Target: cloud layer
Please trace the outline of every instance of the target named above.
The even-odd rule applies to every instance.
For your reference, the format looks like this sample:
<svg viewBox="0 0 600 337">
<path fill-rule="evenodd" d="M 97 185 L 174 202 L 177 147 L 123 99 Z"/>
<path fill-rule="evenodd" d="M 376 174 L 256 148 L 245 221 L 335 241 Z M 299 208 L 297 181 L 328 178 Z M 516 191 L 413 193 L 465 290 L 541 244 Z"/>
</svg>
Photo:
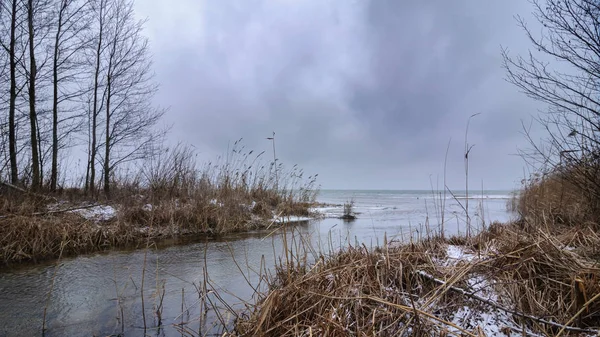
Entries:
<svg viewBox="0 0 600 337">
<path fill-rule="evenodd" d="M 529 3 L 517 0 L 499 2 L 465 1 L 456 2 L 375 0 L 367 1 L 331 0 L 262 0 L 214 1 L 180 0 L 176 2 L 147 0 L 138 2 L 136 10 L 140 18 L 147 17 L 146 33 L 150 38 L 160 92 L 156 99 L 158 104 L 171 107 L 166 121 L 174 126 L 171 138 L 193 144 L 207 161 L 225 152 L 229 142 L 243 137 L 248 148 L 269 150 L 270 143 L 265 139 L 275 130 L 279 157 L 287 165 L 298 164 L 310 173 L 318 173 L 323 188 L 379 188 L 402 189 L 429 188 L 429 181 L 442 175 L 446 147 L 451 138 L 448 167 L 449 186 L 457 189 L 464 185 L 463 154 L 465 128 L 470 114 L 481 113 L 470 122 L 469 143 L 474 145 L 470 160 L 470 183 L 491 188 L 513 188 L 522 177 L 524 163 L 515 155 L 517 148 L 527 146 L 521 132 L 521 120 L 529 120 L 539 107 L 504 80 L 500 51 L 501 46 L 509 47 L 512 53 L 527 53 L 528 43 L 512 16 L 519 14 L 533 24 Z"/>
</svg>

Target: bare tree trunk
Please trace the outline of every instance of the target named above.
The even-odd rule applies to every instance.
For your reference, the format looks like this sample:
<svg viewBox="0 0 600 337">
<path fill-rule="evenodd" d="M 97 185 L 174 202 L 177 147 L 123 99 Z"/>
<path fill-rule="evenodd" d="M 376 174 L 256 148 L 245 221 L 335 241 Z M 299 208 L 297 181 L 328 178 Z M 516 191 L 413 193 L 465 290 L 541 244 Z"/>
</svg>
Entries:
<svg viewBox="0 0 600 337">
<path fill-rule="evenodd" d="M 110 146 L 111 142 L 110 131 L 110 119 L 111 111 L 110 113 L 111 95 L 111 77 L 112 76 L 108 75 L 107 80 L 107 90 L 106 113 L 106 136 L 105 143 L 104 178 L 104 192 L 107 198 L 111 197 L 110 196 Z M 112 58 L 109 64 L 109 69 L 110 69 L 112 61 Z"/>
<path fill-rule="evenodd" d="M 36 116 L 37 136 L 38 143 L 38 147 L 39 169 L 39 187 L 43 186 L 44 180 L 44 162 L 45 164 L 44 156 L 42 152 L 43 146 L 42 141 L 43 143 L 43 138 L 41 133 L 40 130 L 38 118 L 40 116 Z"/>
<path fill-rule="evenodd" d="M 36 85 L 37 67 L 35 57 L 34 31 L 33 20 L 34 11 L 33 4 L 33 0 L 28 0 L 27 13 L 28 20 L 29 54 L 30 59 L 29 80 L 29 112 L 31 140 L 32 178 L 32 189 L 35 190 L 41 188 L 39 159 L 37 135 L 37 125 L 36 102 Z"/>
<path fill-rule="evenodd" d="M 89 164 L 90 171 L 89 188 L 90 192 L 93 194 L 95 190 L 95 182 L 96 176 L 95 163 L 97 152 L 97 135 L 98 99 L 99 77 L 101 62 L 101 56 L 104 25 L 104 12 L 106 4 L 105 0 L 100 0 L 99 15 L 99 25 L 98 40 L 95 57 L 96 57 L 96 62 L 94 74 L 93 99 L 92 122 L 92 126 L 90 131 L 92 140 L 91 141 Z"/>
<path fill-rule="evenodd" d="M 88 112 L 88 121 L 87 125 L 88 129 L 88 141 L 87 145 L 88 145 L 87 157 L 86 174 L 85 179 L 84 190 L 85 192 L 89 191 L 90 187 L 90 181 L 91 159 L 91 122 L 92 118 L 90 114 Z"/>
<path fill-rule="evenodd" d="M 12 0 L 10 38 L 9 46 L 10 80 L 9 115 L 9 154 L 11 173 L 11 184 L 18 185 L 18 179 L 17 152 L 16 147 L 16 127 L 15 116 L 17 92 L 16 77 L 16 50 L 15 48 L 16 40 L 17 0 Z"/>
<path fill-rule="evenodd" d="M 58 175 L 58 114 L 58 68 L 59 48 L 61 32 L 63 24 L 63 14 L 68 2 L 64 0 L 62 0 L 59 12 L 57 28 L 55 39 L 53 59 L 53 91 L 52 114 L 52 161 L 51 166 L 50 189 L 52 191 L 56 191 Z"/>
</svg>

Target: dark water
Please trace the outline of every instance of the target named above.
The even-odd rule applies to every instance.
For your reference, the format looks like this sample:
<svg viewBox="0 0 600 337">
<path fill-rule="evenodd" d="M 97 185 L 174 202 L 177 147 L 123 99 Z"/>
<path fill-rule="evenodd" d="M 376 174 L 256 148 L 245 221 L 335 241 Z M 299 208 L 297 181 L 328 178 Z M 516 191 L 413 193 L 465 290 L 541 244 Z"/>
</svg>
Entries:
<svg viewBox="0 0 600 337">
<path fill-rule="evenodd" d="M 283 230 L 248 233 L 209 240 L 199 239 L 195 242 L 137 251 L 117 251 L 66 259 L 58 262 L 0 271 L 0 336 L 42 336 L 43 310 L 47 303 L 46 336 L 104 336 L 109 335 L 142 336 L 144 332 L 142 309 L 142 275 L 145 267 L 143 292 L 147 336 L 191 336 L 217 334 L 224 328 L 218 321 L 232 322 L 233 316 L 227 311 L 227 305 L 239 313 L 245 308 L 240 302 L 252 300 L 253 289 L 259 282 L 259 274 L 266 269 L 271 270 L 283 251 Z M 348 244 L 364 244 L 368 247 L 383 243 L 384 234 L 388 241 L 394 240 L 401 241 L 441 230 L 440 200 L 426 191 L 322 191 L 319 200 L 337 205 L 353 199 L 358 218 L 355 222 L 344 222 L 333 217 L 342 213 L 340 205 L 320 209 L 330 218 L 299 222 L 286 235 L 288 247 L 297 245 L 304 240 L 316 251 L 332 252 Z M 506 210 L 508 191 L 491 191 L 470 200 L 470 217 L 474 226 L 494 220 L 507 221 L 510 215 Z M 444 213 L 444 230 L 451 234 L 465 231 L 464 195 L 457 195 L 457 199 L 447 199 Z M 225 306 L 213 292 L 204 296 L 202 291 L 205 269 L 209 282 L 217 290 Z M 209 309 L 205 316 L 201 304 L 207 302 Z M 160 308 L 160 326 L 156 308 Z"/>
</svg>

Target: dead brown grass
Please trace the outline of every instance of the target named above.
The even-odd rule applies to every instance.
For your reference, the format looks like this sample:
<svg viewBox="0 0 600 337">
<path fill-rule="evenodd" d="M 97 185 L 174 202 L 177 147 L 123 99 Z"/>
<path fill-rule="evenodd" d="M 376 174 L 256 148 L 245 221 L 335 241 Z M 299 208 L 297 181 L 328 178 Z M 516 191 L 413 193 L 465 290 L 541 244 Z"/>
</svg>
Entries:
<svg viewBox="0 0 600 337">
<path fill-rule="evenodd" d="M 224 162 L 210 163 L 201 170 L 196 170 L 191 149 L 184 147 L 176 148 L 165 157 L 150 163 L 144 173 L 147 182 L 144 184 L 134 181 L 120 186 L 130 185 L 128 196 L 136 195 L 136 198 L 124 198 L 122 215 L 121 219 L 127 223 L 136 224 L 143 226 L 162 226 L 169 224 L 182 230 L 218 234 L 247 230 L 268 225 L 275 215 L 310 215 L 309 211 L 316 198 L 315 180 L 313 176 L 304 179 L 303 172 L 294 166 L 289 172 L 278 166 L 277 181 L 273 172 L 275 168 L 259 164 L 262 153 L 255 155 L 250 151 L 245 151 L 239 140 L 235 144 Z M 140 189 L 139 185 L 148 186 Z M 147 205 L 152 205 L 149 212 Z"/>
<path fill-rule="evenodd" d="M 129 201 L 114 205 L 117 211 L 116 217 L 107 221 L 95 219 L 87 219 L 74 211 L 60 211 L 88 206 L 81 204 L 63 203 L 57 207 L 59 211 L 49 210 L 42 202 L 36 206 L 24 200 L 21 205 L 6 201 L 9 206 L 3 208 L 9 211 L 0 217 L 0 263 L 9 264 L 30 261 L 39 261 L 58 257 L 62 248 L 64 256 L 73 255 L 119 247 L 135 248 L 144 243 L 157 240 L 198 234 L 215 235 L 267 228 L 271 222 L 275 209 L 260 201 L 253 207 L 241 202 L 238 198 L 222 199 L 184 199 L 160 200 L 154 204 L 146 203 L 145 199 L 132 196 Z M 303 203 L 298 209 L 310 206 Z"/>
<path fill-rule="evenodd" d="M 421 242 L 392 247 L 387 245 L 373 250 L 362 247 L 351 247 L 327 257 L 323 256 L 308 264 L 306 249 L 300 249 L 281 260 L 294 262 L 278 264 L 275 275 L 269 279 L 269 288 L 236 324 L 236 336 L 249 336 L 485 336 L 485 330 L 478 322 L 455 316 L 460 309 L 468 306 L 473 313 L 482 312 L 494 316 L 489 324 L 497 324 L 497 333 L 487 335 L 555 336 L 559 334 L 579 336 L 589 335 L 600 328 L 600 235 L 593 226 L 575 227 L 561 224 L 542 226 L 536 231 L 520 222 L 505 224 L 495 223 L 476 237 L 432 238 Z M 454 245 L 469 253 L 470 258 L 450 263 L 446 255 L 448 245 Z"/>
<path fill-rule="evenodd" d="M 121 226 L 117 223 L 110 225 L 102 226 L 91 221 L 83 221 L 79 215 L 68 213 L 57 216 L 53 215 L 35 217 L 19 215 L 0 220 L 0 261 L 6 264 L 27 261 L 38 261 L 59 256 L 62 250 L 64 255 L 78 254 L 127 245 L 141 241 L 140 236 L 126 226 Z"/>
<path fill-rule="evenodd" d="M 45 210 L 45 205 L 55 200 L 50 197 L 41 195 L 25 193 L 10 188 L 0 184 L 0 217 L 12 214 L 15 215 L 23 215 L 38 212 Z"/>
<path fill-rule="evenodd" d="M 209 164 L 202 170 L 197 169 L 191 149 L 187 147 L 178 147 L 162 156 L 151 159 L 139 175 L 118 177 L 112 181 L 110 201 L 103 197 L 85 193 L 80 189 L 62 189 L 51 195 L 34 194 L 17 187 L 0 184 L 0 261 L 7 263 L 39 260 L 58 257 L 62 248 L 64 256 L 117 247 L 134 247 L 148 241 L 194 234 L 219 235 L 268 227 L 275 215 L 300 215 L 307 216 L 316 196 L 315 177 L 304 179 L 302 171 L 295 167 L 288 172 L 279 166 L 276 182 L 272 173 L 273 168 L 267 170 L 264 165 L 254 168 L 260 155 L 251 158 L 252 151 L 245 152 L 237 142 L 224 163 Z M 95 221 L 73 213 L 68 210 L 100 204 L 111 205 L 117 210 L 116 217 L 108 221 Z"/>
<path fill-rule="evenodd" d="M 426 298 L 430 301 L 438 300 L 450 304 L 456 299 L 454 294 L 440 293 L 436 283 L 421 276 L 420 272 L 445 278 L 445 273 L 434 261 L 445 256 L 446 242 L 440 239 L 434 239 L 393 248 L 388 246 L 372 251 L 364 247 L 351 247 L 327 258 L 323 256 L 311 265 L 298 261 L 297 256 L 289 256 L 290 261 L 297 261 L 289 265 L 282 264 L 278 266 L 275 276 L 270 280 L 269 289 L 246 318 L 238 321 L 236 331 L 239 336 L 423 336 L 443 335 L 451 329 L 472 337 L 478 335 L 460 327 L 451 322 L 452 307 L 433 313 L 427 308 Z"/>
<path fill-rule="evenodd" d="M 558 224 L 579 225 L 585 223 L 598 223 L 598 200 L 592 192 L 593 186 L 587 186 L 583 187 L 581 182 L 585 178 L 576 178 L 580 175 L 578 171 L 570 170 L 565 172 L 555 172 L 548 174 L 535 176 L 523 189 L 517 197 L 516 204 L 516 209 L 523 219 L 537 225 L 547 223 Z"/>
<path fill-rule="evenodd" d="M 598 328 L 600 324 L 600 301 L 597 297 L 600 293 L 600 268 L 598 252 L 600 248 L 600 235 L 594 228 L 586 226 L 569 226 L 562 224 L 547 224 L 534 230 L 531 225 L 519 223 L 495 224 L 488 232 L 482 233 L 479 242 L 483 242 L 486 249 L 494 251 L 494 261 L 489 267 L 489 272 L 492 273 L 515 309 L 520 312 L 562 324 L 570 324 L 582 328 L 591 327 Z M 537 326 L 547 335 L 552 336 L 559 332 L 561 328 Z"/>
</svg>

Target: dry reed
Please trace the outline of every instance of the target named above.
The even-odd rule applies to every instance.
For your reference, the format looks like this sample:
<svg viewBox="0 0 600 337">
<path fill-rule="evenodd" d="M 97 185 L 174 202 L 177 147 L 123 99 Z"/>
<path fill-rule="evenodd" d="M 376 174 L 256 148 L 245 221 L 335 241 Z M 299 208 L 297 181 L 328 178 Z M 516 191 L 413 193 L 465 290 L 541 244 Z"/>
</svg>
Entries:
<svg viewBox="0 0 600 337">
<path fill-rule="evenodd" d="M 303 172 L 295 166 L 288 171 L 279 163 L 277 167 L 261 164 L 261 154 L 253 155 L 253 151 L 245 151 L 239 140 L 224 160 L 220 160 L 215 164 L 209 163 L 202 169 L 197 168 L 192 150 L 188 147 L 179 146 L 149 160 L 140 174 L 132 176 L 122 176 L 113 180 L 111 199 L 101 202 L 113 206 L 116 211 L 116 217 L 98 221 L 80 214 L 82 210 L 101 205 L 95 200 L 87 200 L 82 190 L 68 189 L 50 197 L 31 193 L 24 190 L 0 185 L 0 262 L 5 264 L 56 258 L 63 247 L 65 256 L 118 247 L 141 247 L 149 240 L 153 241 L 165 238 L 176 238 L 186 235 L 200 234 L 215 235 L 266 228 L 276 214 L 282 216 L 295 215 L 308 216 L 316 195 L 315 176 L 305 178 Z"/>
<path fill-rule="evenodd" d="M 448 313 L 433 314 L 424 310 L 414 303 L 419 299 L 433 296 L 437 287 L 436 283 L 420 276 L 419 272 L 442 276 L 434 262 L 436 258 L 444 258 L 446 244 L 442 240 L 436 239 L 394 248 L 385 246 L 381 249 L 369 250 L 365 247 L 350 247 L 327 258 L 322 256 L 314 264 L 307 264 L 305 251 L 296 255 L 289 252 L 292 263 L 279 265 L 274 276 L 270 279 L 269 290 L 258 302 L 251 313 L 244 319 L 237 322 L 236 331 L 239 336 L 345 336 L 349 335 L 366 336 L 400 336 L 404 335 L 429 336 L 432 331 L 442 332 L 447 326 L 469 334 L 468 331 L 453 324 Z M 443 301 L 452 301 L 453 295 L 443 295 Z"/>
<path fill-rule="evenodd" d="M 321 256 L 311 263 L 306 258 L 313 249 L 304 246 L 288 251 L 289 256 L 278 265 L 267 289 L 249 311 L 236 322 L 235 335 L 244 336 L 487 336 L 519 334 L 525 336 L 594 335 L 600 327 L 600 270 L 598 266 L 600 235 L 591 227 L 541 226 L 535 231 L 519 222 L 505 224 L 495 223 L 475 237 L 430 238 L 420 242 L 391 247 L 386 244 L 382 248 L 351 247 L 327 257 Z M 451 248 L 460 250 L 466 256 L 450 257 Z"/>
</svg>

